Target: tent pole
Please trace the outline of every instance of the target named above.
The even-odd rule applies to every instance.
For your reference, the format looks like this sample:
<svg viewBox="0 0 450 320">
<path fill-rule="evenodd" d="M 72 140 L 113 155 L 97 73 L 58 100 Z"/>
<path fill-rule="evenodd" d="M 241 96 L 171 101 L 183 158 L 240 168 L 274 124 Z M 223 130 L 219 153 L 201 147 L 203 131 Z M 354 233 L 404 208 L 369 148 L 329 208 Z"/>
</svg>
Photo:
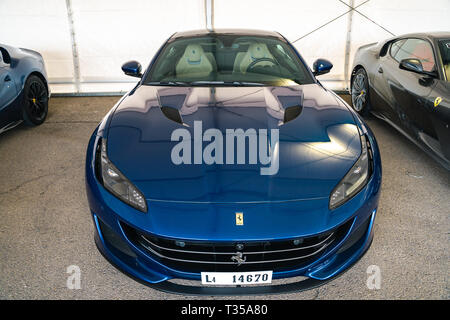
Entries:
<svg viewBox="0 0 450 320">
<path fill-rule="evenodd" d="M 211 30 L 211 31 L 214 30 L 214 0 L 204 0 L 205 8 L 205 21 L 206 29 Z"/>
<path fill-rule="evenodd" d="M 77 45 L 76 40 L 74 24 L 71 0 L 66 0 L 66 4 L 68 19 L 69 28 L 72 48 L 72 56 L 73 60 L 74 76 L 75 88 L 77 93 L 80 92 L 80 77 L 79 58 Z"/>
<path fill-rule="evenodd" d="M 353 9 L 348 13 L 347 28 L 346 43 L 345 50 L 345 54 L 344 73 L 345 85 L 345 89 L 348 89 L 349 75 L 349 64 L 350 60 L 351 42 L 352 22 L 354 7 L 354 0 L 350 0 L 349 6 Z"/>
</svg>

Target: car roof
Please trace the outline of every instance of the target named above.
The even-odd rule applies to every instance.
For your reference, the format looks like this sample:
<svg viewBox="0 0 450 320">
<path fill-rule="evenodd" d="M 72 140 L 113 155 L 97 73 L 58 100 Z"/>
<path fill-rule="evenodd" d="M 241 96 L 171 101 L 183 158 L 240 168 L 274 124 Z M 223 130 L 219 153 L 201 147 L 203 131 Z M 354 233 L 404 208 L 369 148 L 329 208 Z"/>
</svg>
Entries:
<svg viewBox="0 0 450 320">
<path fill-rule="evenodd" d="M 417 33 L 411 33 L 397 36 L 397 37 L 394 38 L 408 38 L 412 37 L 425 38 L 432 40 L 443 38 L 450 38 L 450 32 L 446 31 L 434 31 L 436 32 Z"/>
<path fill-rule="evenodd" d="M 176 32 L 171 38 L 172 39 L 188 37 L 193 37 L 211 35 L 231 35 L 254 36 L 263 36 L 274 37 L 282 39 L 284 38 L 277 32 L 273 31 L 268 31 L 252 29 L 210 29 L 212 30 L 206 29 L 200 29 L 198 30 L 193 30 L 180 32 Z"/>
</svg>

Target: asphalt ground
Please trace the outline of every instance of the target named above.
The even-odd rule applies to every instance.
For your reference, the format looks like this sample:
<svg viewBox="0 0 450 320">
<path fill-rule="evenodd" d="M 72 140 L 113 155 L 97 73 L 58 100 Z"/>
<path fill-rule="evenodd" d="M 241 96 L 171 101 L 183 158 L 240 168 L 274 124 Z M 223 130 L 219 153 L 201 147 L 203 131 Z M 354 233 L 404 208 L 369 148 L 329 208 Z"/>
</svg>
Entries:
<svg viewBox="0 0 450 320">
<path fill-rule="evenodd" d="M 86 198 L 84 180 L 85 151 L 90 136 L 98 123 L 119 98 L 115 97 L 53 97 L 50 101 L 48 120 L 42 125 L 34 128 L 21 125 L 0 136 L 0 299 L 211 299 L 211 297 L 190 297 L 163 293 L 141 284 L 120 272 L 102 257 L 93 241 L 94 229 Z M 383 170 L 382 192 L 375 224 L 375 236 L 371 247 L 364 257 L 342 276 L 318 288 L 298 293 L 271 296 L 225 297 L 221 299 L 449 299 L 449 252 L 450 174 L 411 142 L 385 123 L 370 117 L 366 122 L 374 132 L 381 150 Z M 81 272 L 81 289 L 67 289 L 67 267 L 77 265 Z M 381 276 L 380 289 L 368 289 L 369 266 L 375 265 Z"/>
</svg>

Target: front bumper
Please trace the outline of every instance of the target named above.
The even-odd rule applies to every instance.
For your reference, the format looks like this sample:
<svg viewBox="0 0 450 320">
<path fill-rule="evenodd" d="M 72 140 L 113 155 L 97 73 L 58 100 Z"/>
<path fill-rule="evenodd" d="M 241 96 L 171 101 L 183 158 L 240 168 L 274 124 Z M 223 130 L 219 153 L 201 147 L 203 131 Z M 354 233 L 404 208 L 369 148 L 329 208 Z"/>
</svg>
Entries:
<svg viewBox="0 0 450 320">
<path fill-rule="evenodd" d="M 373 227 L 379 198 L 381 179 L 381 166 L 377 150 L 375 157 L 374 171 L 370 180 L 365 188 L 345 205 L 340 210 L 334 217 L 341 217 L 339 222 L 333 221 L 333 227 L 329 230 L 337 228 L 345 224 L 349 226 L 344 235 L 334 244 L 325 250 L 313 260 L 294 268 L 287 270 L 273 271 L 274 284 L 267 286 L 223 287 L 212 287 L 180 284 L 174 283 L 171 279 L 180 279 L 200 281 L 201 277 L 199 272 L 186 271 L 169 267 L 131 241 L 123 227 L 124 223 L 136 227 L 140 226 L 124 218 L 121 210 L 133 211 L 105 190 L 98 182 L 95 176 L 93 160 L 92 156 L 96 138 L 95 133 L 90 142 L 86 164 L 86 181 L 87 193 L 95 228 L 95 241 L 98 248 L 105 258 L 120 270 L 142 283 L 157 289 L 173 293 L 195 295 L 229 295 L 274 294 L 305 290 L 322 285 L 333 279 L 359 260 L 370 246 L 373 236 Z M 306 277 L 306 279 L 298 282 L 276 285 L 277 280 L 295 277 Z M 370 141 L 373 146 L 375 141 Z"/>
<path fill-rule="evenodd" d="M 155 289 L 171 293 L 187 295 L 253 295 L 276 294 L 295 292 L 311 289 L 325 284 L 340 275 L 360 259 L 370 246 L 373 238 L 373 228 L 376 212 L 374 211 L 367 221 L 359 228 L 349 233 L 339 250 L 323 259 L 306 268 L 292 272 L 291 277 L 302 275 L 307 278 L 297 282 L 285 284 L 262 286 L 232 287 L 211 287 L 179 284 L 168 281 L 176 276 L 163 273 L 162 266 L 153 261 L 140 257 L 133 251 L 126 247 L 126 243 L 116 234 L 117 239 L 109 241 L 101 231 L 98 217 L 94 214 L 93 218 L 96 226 L 95 242 L 99 250 L 106 259 L 120 270 L 138 281 Z M 273 273 L 273 280 L 281 279 L 287 276 L 282 273 Z M 199 274 L 196 280 L 200 280 Z"/>
</svg>

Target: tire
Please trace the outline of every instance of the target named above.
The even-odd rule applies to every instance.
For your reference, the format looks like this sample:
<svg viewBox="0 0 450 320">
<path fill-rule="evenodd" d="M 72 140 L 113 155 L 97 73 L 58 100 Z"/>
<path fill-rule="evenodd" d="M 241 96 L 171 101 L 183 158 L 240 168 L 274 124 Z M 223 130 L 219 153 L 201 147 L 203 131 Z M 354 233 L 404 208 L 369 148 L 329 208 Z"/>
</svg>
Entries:
<svg viewBox="0 0 450 320">
<path fill-rule="evenodd" d="M 48 91 L 46 85 L 38 76 L 32 75 L 27 78 L 24 88 L 23 110 L 23 118 L 26 124 L 32 126 L 36 126 L 42 124 L 45 120 L 47 116 L 48 110 Z"/>
<path fill-rule="evenodd" d="M 366 71 L 362 67 L 355 72 L 355 73 L 352 79 L 351 92 L 352 106 L 356 112 L 363 116 L 368 116 L 371 108 L 369 98 L 369 88 L 368 79 Z"/>
</svg>

